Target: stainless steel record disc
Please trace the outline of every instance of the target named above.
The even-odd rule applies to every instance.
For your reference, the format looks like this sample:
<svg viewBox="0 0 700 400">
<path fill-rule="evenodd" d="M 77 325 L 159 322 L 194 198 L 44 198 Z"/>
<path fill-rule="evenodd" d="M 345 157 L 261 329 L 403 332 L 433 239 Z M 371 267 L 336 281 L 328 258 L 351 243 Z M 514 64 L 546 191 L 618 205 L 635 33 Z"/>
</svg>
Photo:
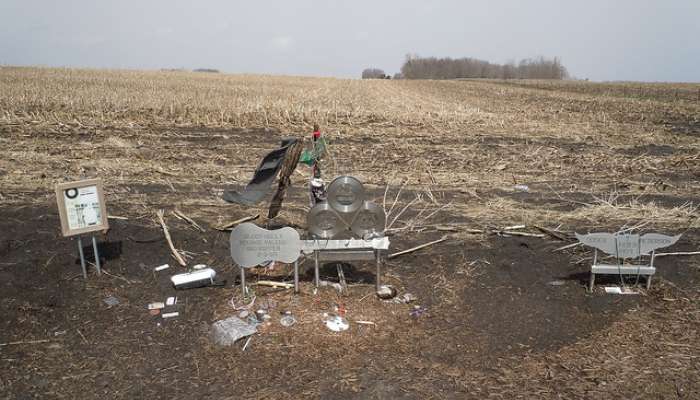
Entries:
<svg viewBox="0 0 700 400">
<path fill-rule="evenodd" d="M 327 200 L 329 205 L 339 213 L 348 214 L 354 213 L 362 207 L 364 200 L 364 188 L 361 182 L 356 178 L 348 176 L 342 176 L 333 180 L 330 184 L 327 191 Z"/>
<path fill-rule="evenodd" d="M 386 217 L 385 213 L 381 207 L 374 203 L 369 201 L 365 201 L 361 209 L 357 213 L 352 225 L 352 232 L 358 236 L 363 237 L 368 234 L 375 233 L 380 233 L 384 231 L 386 221 Z"/>
<path fill-rule="evenodd" d="M 307 221 L 309 232 L 318 237 L 326 239 L 332 238 L 342 230 L 344 225 L 336 213 L 331 208 L 327 202 L 323 202 L 315 205 L 308 213 Z"/>
</svg>

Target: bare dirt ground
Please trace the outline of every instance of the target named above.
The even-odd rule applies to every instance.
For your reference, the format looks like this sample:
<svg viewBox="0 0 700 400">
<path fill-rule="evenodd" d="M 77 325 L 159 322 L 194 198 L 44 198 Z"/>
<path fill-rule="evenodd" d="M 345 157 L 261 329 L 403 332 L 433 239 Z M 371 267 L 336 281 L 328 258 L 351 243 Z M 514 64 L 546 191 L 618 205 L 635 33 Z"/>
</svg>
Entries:
<svg viewBox="0 0 700 400">
<path fill-rule="evenodd" d="M 633 296 L 604 295 L 599 286 L 620 283 L 617 276 L 600 281 L 598 290 L 588 294 L 584 286 L 593 253 L 580 247 L 554 251 L 572 242 L 571 232 L 610 231 L 646 223 L 639 230 L 684 235 L 670 251 L 697 251 L 700 246 L 698 199 L 700 172 L 700 104 L 693 99 L 697 85 L 653 86 L 479 82 L 366 82 L 318 79 L 2 68 L 0 72 L 0 364 L 0 395 L 5 398 L 409 398 L 700 398 L 700 272 L 697 255 L 659 257 L 652 289 Z M 320 120 L 331 143 L 332 156 L 324 162 L 326 177 L 349 173 L 363 179 L 375 201 L 405 211 L 391 227 L 391 253 L 446 236 L 447 240 L 423 250 L 387 260 L 382 279 L 418 297 L 414 304 L 385 303 L 374 296 L 372 264 L 345 266 L 350 292 L 342 296 L 328 286 L 313 295 L 311 262 L 306 262 L 301 295 L 256 286 L 256 307 L 268 307 L 273 317 L 242 351 L 243 342 L 225 349 L 211 344 L 207 331 L 213 321 L 237 314 L 229 301 L 240 302 L 237 271 L 229 257 L 228 234 L 213 228 L 266 210 L 227 204 L 220 199 L 222 189 L 246 183 L 258 159 L 286 136 L 306 136 L 313 120 Z M 81 279 L 75 240 L 61 238 L 53 184 L 94 175 L 105 179 L 110 216 L 110 230 L 99 238 L 106 274 Z M 228 281 L 224 287 L 175 291 L 169 281 L 170 274 L 185 270 L 176 266 L 154 214 L 163 208 L 176 247 L 187 252 L 189 264 L 207 263 Z M 280 216 L 270 223 L 305 227 L 307 169 L 301 166 Z M 342 334 L 326 330 L 321 317 L 338 303 L 344 305 L 352 327 Z M 167 320 L 149 315 L 146 304 L 177 295 L 179 317 Z M 290 266 L 253 270 L 248 279 L 290 279 Z M 526 225 L 522 231 L 544 237 L 509 236 L 496 233 L 512 225 Z M 203 234 L 169 213 L 177 208 L 205 228 Z M 279 325 L 280 312 L 289 310 L 298 320 L 291 328 Z M 324 265 L 322 276 L 337 281 L 335 265 Z M 536 226 L 558 230 L 562 239 L 541 232 Z M 111 308 L 102 301 L 112 295 L 121 302 Z M 152 268 L 166 262 L 174 267 L 159 273 Z M 418 316 L 409 315 L 416 303 L 426 309 Z M 528 185 L 528 192 L 514 190 L 515 183 Z"/>
</svg>

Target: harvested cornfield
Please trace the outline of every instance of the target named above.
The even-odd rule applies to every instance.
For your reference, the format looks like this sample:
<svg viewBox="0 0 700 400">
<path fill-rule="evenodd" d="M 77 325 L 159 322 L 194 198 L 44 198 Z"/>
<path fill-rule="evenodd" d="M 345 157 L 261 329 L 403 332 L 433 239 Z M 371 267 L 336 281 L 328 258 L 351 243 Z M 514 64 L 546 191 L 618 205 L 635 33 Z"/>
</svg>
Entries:
<svg viewBox="0 0 700 400">
<path fill-rule="evenodd" d="M 584 290 L 592 251 L 573 245 L 573 232 L 628 230 L 684 235 L 669 252 L 700 251 L 700 85 L 476 80 L 452 81 L 364 80 L 194 73 L 23 68 L 1 67 L 0 72 L 0 279 L 0 368 L 0 393 L 7 398 L 478 398 L 700 398 L 698 330 L 700 326 L 700 272 L 697 255 L 658 257 L 658 272 L 651 289 L 630 297 Z M 207 328 L 214 320 L 237 314 L 241 303 L 237 272 L 228 253 L 228 232 L 215 229 L 247 216 L 266 215 L 266 203 L 254 208 L 224 203 L 222 190 L 246 184 L 262 155 L 290 136 L 308 139 L 313 123 L 319 123 L 331 149 L 323 164 L 324 177 L 352 174 L 364 182 L 373 201 L 391 212 L 387 222 L 392 253 L 442 239 L 433 245 L 387 260 L 382 279 L 418 299 L 410 305 L 375 298 L 372 265 L 345 266 L 349 292 L 339 293 L 329 284 L 314 294 L 309 270 L 302 278 L 302 295 L 257 285 L 255 307 L 265 307 L 274 316 L 246 346 L 216 347 L 207 339 Z M 53 188 L 57 182 L 100 176 L 105 183 L 111 230 L 98 238 L 105 249 L 105 274 L 82 281 L 74 241 L 61 237 Z M 174 262 L 155 213 L 163 209 L 173 243 L 188 263 L 213 265 L 228 282 L 225 287 L 174 291 L 168 277 L 185 269 L 171 267 L 167 273 L 153 273 L 154 266 Z M 308 170 L 300 165 L 280 215 L 268 223 L 306 227 Z M 146 304 L 175 295 L 179 296 L 179 317 L 170 321 L 149 315 Z M 321 319 L 337 305 L 345 306 L 352 327 L 345 333 L 328 332 Z M 253 269 L 249 281 L 290 279 L 289 266 Z M 298 323 L 288 328 L 278 323 L 281 311 L 291 311 Z M 335 264 L 321 269 L 324 280 L 337 281 Z M 195 220 L 203 233 L 171 211 Z M 102 301 L 111 295 L 120 301 L 112 307 Z"/>
</svg>

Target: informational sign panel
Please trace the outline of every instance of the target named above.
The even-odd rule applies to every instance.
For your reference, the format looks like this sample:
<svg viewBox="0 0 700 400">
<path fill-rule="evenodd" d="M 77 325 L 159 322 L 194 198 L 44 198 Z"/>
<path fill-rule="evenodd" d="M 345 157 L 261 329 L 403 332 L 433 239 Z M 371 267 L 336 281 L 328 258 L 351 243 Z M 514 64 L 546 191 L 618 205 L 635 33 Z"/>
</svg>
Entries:
<svg viewBox="0 0 700 400">
<path fill-rule="evenodd" d="M 299 258 L 301 251 L 300 237 L 297 231 L 290 227 L 274 230 L 267 230 L 259 227 L 252 223 L 244 223 L 235 227 L 231 232 L 230 241 L 231 256 L 236 264 L 244 268 L 248 268 L 256 266 L 269 261 L 278 261 L 286 263 L 290 263 L 294 262 Z"/>
<path fill-rule="evenodd" d="M 108 223 L 106 207 L 101 179 L 92 179 L 80 181 L 56 184 L 56 193 L 62 232 L 63 236 L 72 236 L 90 232 L 101 231 L 109 228 Z"/>
</svg>

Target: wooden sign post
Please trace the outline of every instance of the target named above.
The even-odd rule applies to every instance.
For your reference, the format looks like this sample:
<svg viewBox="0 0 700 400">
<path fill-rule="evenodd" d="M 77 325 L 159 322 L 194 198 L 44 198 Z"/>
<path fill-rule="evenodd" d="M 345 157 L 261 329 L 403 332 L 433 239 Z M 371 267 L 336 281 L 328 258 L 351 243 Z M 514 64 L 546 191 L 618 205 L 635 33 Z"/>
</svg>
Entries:
<svg viewBox="0 0 700 400">
<path fill-rule="evenodd" d="M 78 236 L 78 245 L 83 276 L 87 280 L 86 264 L 80 235 L 86 233 L 106 230 L 109 228 L 106 207 L 101 179 L 91 179 L 80 181 L 70 182 L 57 184 L 55 188 L 63 237 Z M 96 240 L 92 235 L 92 241 L 96 267 L 98 274 L 102 274 Z"/>
</svg>

